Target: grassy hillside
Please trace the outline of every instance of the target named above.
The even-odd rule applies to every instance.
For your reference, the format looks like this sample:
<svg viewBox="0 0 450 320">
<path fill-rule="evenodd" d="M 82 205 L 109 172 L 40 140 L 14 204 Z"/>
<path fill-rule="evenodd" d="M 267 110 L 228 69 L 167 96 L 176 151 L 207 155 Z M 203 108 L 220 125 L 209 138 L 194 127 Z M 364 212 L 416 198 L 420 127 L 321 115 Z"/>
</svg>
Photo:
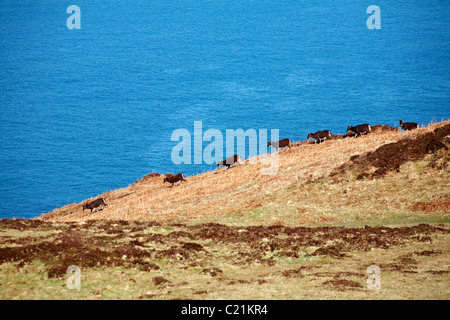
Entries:
<svg viewBox="0 0 450 320">
<path fill-rule="evenodd" d="M 450 164 L 450 120 L 408 132 L 382 132 L 356 138 L 336 138 L 317 145 L 304 141 L 279 154 L 280 166 L 277 175 L 267 176 L 261 174 L 264 163 L 243 165 L 227 170 L 223 168 L 187 178 L 188 182 L 172 187 L 163 183 L 163 176 L 148 175 L 128 187 L 102 194 L 109 206 L 92 214 L 82 210 L 82 205 L 94 199 L 62 207 L 33 220 L 8 219 L 0 220 L 0 299 L 442 299 L 449 300 L 450 262 Z M 70 276 L 66 271 L 73 264 L 81 269 L 81 290 L 69 289 L 66 284 Z M 375 265 L 380 269 L 381 287 L 378 291 L 368 286 L 369 267 Z"/>
<path fill-rule="evenodd" d="M 262 163 L 241 165 L 231 169 L 221 168 L 187 178 L 188 182 L 172 188 L 167 183 L 163 185 L 163 176 L 147 177 L 125 188 L 98 195 L 107 199 L 108 207 L 92 214 L 82 210 L 82 205 L 93 199 L 77 204 L 71 204 L 40 217 L 47 221 L 83 221 L 93 219 L 154 221 L 161 222 L 187 222 L 191 223 L 214 222 L 244 225 L 268 225 L 280 223 L 288 225 L 303 225 L 347 223 L 372 220 L 399 219 L 432 221 L 444 219 L 449 210 L 450 193 L 448 188 L 450 179 L 448 163 L 449 156 L 442 144 L 449 145 L 450 121 L 446 121 L 408 132 L 389 132 L 373 133 L 363 137 L 331 140 L 318 144 L 305 141 L 296 143 L 290 150 L 279 152 L 279 169 L 276 175 L 261 175 L 261 169 L 268 166 Z"/>
</svg>

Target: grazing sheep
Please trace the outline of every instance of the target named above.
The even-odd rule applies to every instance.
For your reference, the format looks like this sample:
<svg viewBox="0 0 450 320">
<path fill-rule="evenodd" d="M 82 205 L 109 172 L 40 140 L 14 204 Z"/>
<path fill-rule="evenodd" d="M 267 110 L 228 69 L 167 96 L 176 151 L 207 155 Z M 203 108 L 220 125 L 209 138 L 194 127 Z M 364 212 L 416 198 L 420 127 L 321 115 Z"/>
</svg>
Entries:
<svg viewBox="0 0 450 320">
<path fill-rule="evenodd" d="M 267 148 L 268 147 L 272 146 L 273 147 L 277 150 L 284 148 L 290 148 L 292 144 L 290 139 L 286 138 L 281 140 L 280 140 L 276 142 L 271 142 L 273 141 L 269 140 L 268 144 Z"/>
<path fill-rule="evenodd" d="M 218 167 L 222 165 L 227 166 L 227 170 L 233 165 L 237 164 L 241 164 L 243 163 L 247 164 L 245 161 L 244 162 L 240 156 L 241 155 L 234 154 L 236 155 L 231 156 L 226 159 L 222 161 L 218 161 L 218 163 L 217 167 Z"/>
<path fill-rule="evenodd" d="M 87 209 L 88 209 L 92 210 L 89 212 L 92 213 L 93 209 L 97 208 L 98 207 L 104 205 L 102 206 L 107 206 L 107 205 L 104 198 L 99 198 L 87 204 L 84 204 L 83 207 L 83 211 Z"/>
<path fill-rule="evenodd" d="M 172 185 L 173 187 L 175 183 L 180 182 L 180 185 L 182 181 L 188 182 L 187 181 L 182 173 L 179 173 L 175 175 L 171 174 L 166 174 L 164 179 L 163 182 L 163 183 L 167 182 L 172 183 Z"/>
<path fill-rule="evenodd" d="M 322 130 L 324 131 L 319 131 L 313 134 L 312 133 L 308 133 L 307 139 L 308 139 L 312 138 L 317 140 L 313 143 L 316 143 L 319 141 L 319 143 L 320 143 L 327 139 L 331 139 L 331 132 L 328 130 Z"/>
<path fill-rule="evenodd" d="M 404 123 L 403 120 L 399 120 L 400 127 L 404 130 L 406 131 L 411 130 L 417 129 L 418 128 L 418 124 L 413 122 L 410 122 Z"/>
<path fill-rule="evenodd" d="M 359 135 L 367 134 L 371 132 L 371 126 L 368 124 L 362 124 L 354 127 L 349 125 L 347 131 L 347 136 L 352 136 L 350 135 L 355 134 L 355 138 Z"/>
</svg>

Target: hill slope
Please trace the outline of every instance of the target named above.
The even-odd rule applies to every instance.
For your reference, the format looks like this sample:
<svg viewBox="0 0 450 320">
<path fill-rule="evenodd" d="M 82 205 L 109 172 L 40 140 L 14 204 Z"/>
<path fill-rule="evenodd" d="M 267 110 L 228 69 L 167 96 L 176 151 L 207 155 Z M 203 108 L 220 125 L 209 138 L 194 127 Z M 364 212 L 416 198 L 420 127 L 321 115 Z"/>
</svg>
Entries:
<svg viewBox="0 0 450 320">
<path fill-rule="evenodd" d="M 59 222 L 88 220 L 92 219 L 153 221 L 174 223 L 183 222 L 195 223 L 216 222 L 229 224 L 264 225 L 279 224 L 294 225 L 339 224 L 358 221 L 400 219 L 408 219 L 412 221 L 431 220 L 440 221 L 445 220 L 450 210 L 449 173 L 449 147 L 450 119 L 408 132 L 379 132 L 356 138 L 334 139 L 317 145 L 306 141 L 296 143 L 291 149 L 279 152 L 279 169 L 276 175 L 261 175 L 261 169 L 268 166 L 262 163 L 237 166 L 228 170 L 221 168 L 187 178 L 188 182 L 174 187 L 163 183 L 163 176 L 147 176 L 128 187 L 108 192 L 98 196 L 105 197 L 109 207 L 91 214 L 82 210 L 82 205 L 93 199 L 63 207 L 41 216 L 40 219 Z"/>
<path fill-rule="evenodd" d="M 296 143 L 291 149 L 280 153 L 280 167 L 277 175 L 265 176 L 260 173 L 264 163 L 243 165 L 228 170 L 220 169 L 187 178 L 188 182 L 172 188 L 163 184 L 163 177 L 150 174 L 128 187 L 103 194 L 110 206 L 91 214 L 82 211 L 83 203 L 69 205 L 32 220 L 8 219 L 0 220 L 1 239 L 0 246 L 0 299 L 240 299 L 448 299 L 449 268 L 450 156 L 450 120 L 408 132 L 373 133 L 359 138 L 334 139 L 315 146 L 307 142 Z M 77 266 L 82 274 L 80 291 L 67 288 L 67 266 Z M 374 268 L 379 268 L 379 289 L 370 286 Z"/>
</svg>

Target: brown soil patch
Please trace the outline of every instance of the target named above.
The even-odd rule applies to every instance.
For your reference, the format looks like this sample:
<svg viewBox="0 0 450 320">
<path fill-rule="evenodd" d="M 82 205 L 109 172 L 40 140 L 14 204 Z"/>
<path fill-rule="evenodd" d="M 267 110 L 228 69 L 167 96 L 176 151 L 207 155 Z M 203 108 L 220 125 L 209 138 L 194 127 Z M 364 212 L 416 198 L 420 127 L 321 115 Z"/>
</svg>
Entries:
<svg viewBox="0 0 450 320">
<path fill-rule="evenodd" d="M 221 269 L 217 268 L 206 268 L 201 271 L 202 274 L 207 274 L 213 277 L 215 277 L 223 274 L 223 271 Z"/>
<path fill-rule="evenodd" d="M 168 283 L 170 282 L 166 279 L 162 277 L 153 277 L 152 279 L 153 283 L 157 286 Z"/>
<path fill-rule="evenodd" d="M 287 270 L 283 272 L 282 271 L 282 275 L 285 277 L 292 278 L 299 278 L 305 276 L 302 274 L 302 270 L 301 268 L 299 269 Z"/>
<path fill-rule="evenodd" d="M 447 200 L 436 200 L 429 202 L 418 202 L 411 207 L 412 210 L 417 211 L 433 212 L 438 211 L 450 212 L 450 199 L 445 199 Z"/>
<path fill-rule="evenodd" d="M 19 267 L 37 260 L 45 262 L 49 277 L 60 277 L 65 274 L 68 266 L 76 265 L 82 268 L 102 268 L 116 266 L 123 266 L 144 271 L 159 270 L 158 261 L 162 260 L 172 263 L 180 263 L 186 266 L 199 266 L 205 268 L 201 272 L 216 277 L 224 272 L 210 265 L 210 261 L 221 259 L 236 265 L 254 264 L 275 265 L 278 257 L 295 259 L 309 247 L 318 247 L 310 256 L 327 255 L 339 258 L 350 255 L 354 251 L 368 251 L 374 248 L 386 248 L 404 244 L 409 241 L 432 241 L 432 235 L 436 233 L 449 234 L 448 229 L 422 224 L 416 226 L 395 228 L 381 227 L 348 228 L 344 227 L 315 227 L 317 228 L 277 226 L 229 226 L 212 223 L 200 225 L 191 225 L 175 224 L 170 226 L 174 231 L 165 235 L 153 232 L 151 228 L 159 225 L 153 222 L 105 221 L 91 220 L 85 224 L 69 223 L 64 224 L 39 221 L 0 219 L 0 230 L 20 230 L 53 231 L 53 238 L 33 236 L 8 240 L 0 245 L 0 263 L 18 263 Z M 414 258 L 402 256 L 402 260 L 396 261 L 386 267 L 392 269 L 414 265 Z M 284 276 L 301 276 L 301 270 L 285 272 Z M 423 255 L 432 254 L 424 251 Z"/>
<path fill-rule="evenodd" d="M 392 262 L 391 263 L 379 264 L 380 269 L 384 271 L 397 271 L 405 273 L 416 273 L 418 272 L 414 269 L 417 269 L 417 261 L 411 257 L 411 254 L 407 254 L 409 255 L 404 255 L 399 257 Z"/>
<path fill-rule="evenodd" d="M 183 249 L 197 251 L 205 251 L 205 250 L 202 245 L 195 243 L 184 243 L 182 247 Z"/>
<path fill-rule="evenodd" d="M 433 274 L 434 275 L 445 275 L 449 273 L 450 273 L 450 270 L 430 270 L 426 272 Z"/>
<path fill-rule="evenodd" d="M 359 283 L 358 282 L 344 279 L 335 279 L 333 280 L 329 280 L 325 282 L 324 281 L 324 285 L 330 285 L 337 288 L 339 290 L 346 290 L 358 288 L 363 288 L 363 286 Z"/>
<path fill-rule="evenodd" d="M 448 149 L 445 143 L 443 142 L 444 138 L 450 134 L 450 124 L 437 128 L 433 132 L 428 132 L 418 136 L 408 137 L 396 142 L 383 145 L 374 151 L 360 156 L 355 155 L 351 157 L 351 162 L 341 166 L 332 173 L 331 176 L 336 176 L 348 170 L 356 169 L 362 172 L 363 176 L 359 178 L 370 177 L 381 177 L 391 171 L 399 170 L 400 166 L 408 161 L 415 161 L 421 159 L 426 155 L 430 153 L 435 153 L 439 150 L 444 149 Z M 376 168 L 375 172 L 370 175 L 366 172 L 372 168 Z"/>
<path fill-rule="evenodd" d="M 418 252 L 414 252 L 415 255 L 420 256 L 432 256 L 441 254 L 444 252 L 437 250 L 439 251 L 431 250 L 423 250 L 425 251 Z"/>
</svg>

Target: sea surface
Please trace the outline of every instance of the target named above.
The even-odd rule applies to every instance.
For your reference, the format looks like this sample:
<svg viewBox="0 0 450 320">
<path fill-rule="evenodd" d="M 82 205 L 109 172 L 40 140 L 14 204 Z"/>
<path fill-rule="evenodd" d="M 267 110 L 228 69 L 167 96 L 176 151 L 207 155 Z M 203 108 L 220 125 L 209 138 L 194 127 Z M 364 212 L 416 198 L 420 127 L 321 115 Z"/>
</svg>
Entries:
<svg viewBox="0 0 450 320">
<path fill-rule="evenodd" d="M 203 131 L 216 128 L 225 135 L 226 129 L 278 129 L 280 138 L 288 137 L 295 141 L 305 140 L 308 133 L 326 129 L 335 134 L 345 133 L 347 126 L 363 123 L 397 125 L 399 118 L 424 124 L 450 118 L 450 6 L 447 0 L 418 1 L 414 0 L 380 1 L 343 0 L 297 1 L 263 0 L 150 0 L 144 1 L 23 0 L 0 2 L 0 218 L 22 217 L 32 218 L 67 204 L 78 202 L 111 190 L 128 186 L 149 172 L 180 172 L 190 175 L 214 169 L 214 164 L 174 164 L 170 154 L 178 142 L 171 140 L 172 132 L 181 128 L 193 133 L 194 121 L 202 121 Z M 373 3 L 381 8 L 381 29 L 368 30 L 366 22 L 370 15 L 365 11 Z M 66 22 L 72 13 L 65 12 L 70 5 L 78 5 L 81 11 L 81 29 L 68 29 Z"/>
</svg>

